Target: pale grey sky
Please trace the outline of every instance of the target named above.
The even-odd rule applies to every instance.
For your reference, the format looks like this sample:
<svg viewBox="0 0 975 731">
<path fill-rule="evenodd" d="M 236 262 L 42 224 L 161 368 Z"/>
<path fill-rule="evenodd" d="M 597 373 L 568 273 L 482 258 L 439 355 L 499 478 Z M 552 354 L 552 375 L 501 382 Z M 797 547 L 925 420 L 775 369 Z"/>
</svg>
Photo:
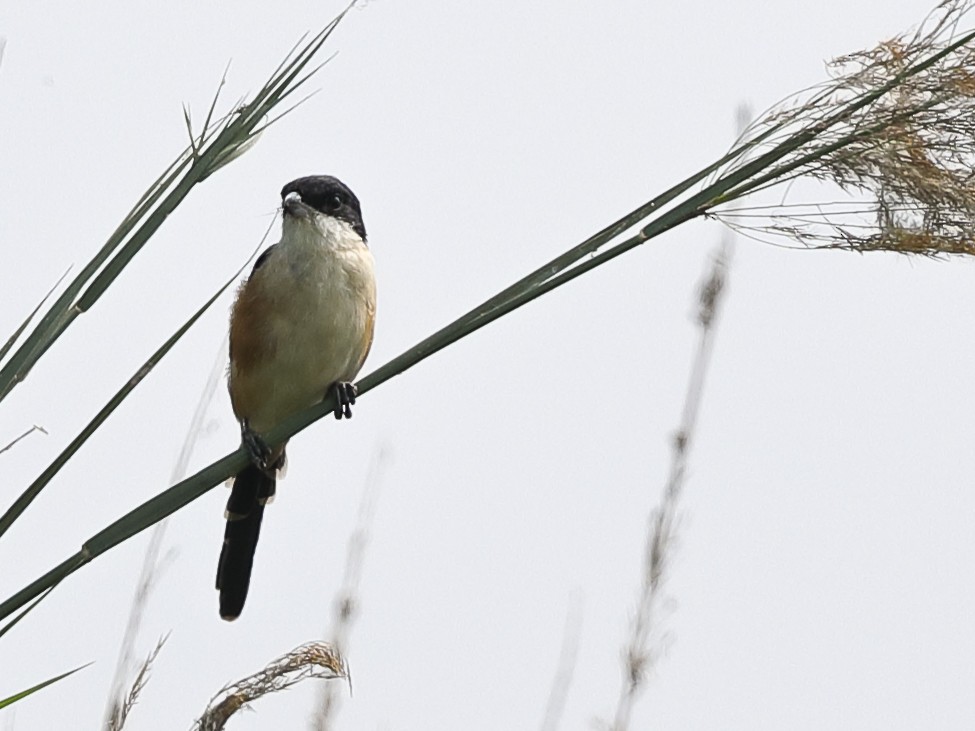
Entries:
<svg viewBox="0 0 975 731">
<path fill-rule="evenodd" d="M 137 653 L 171 632 L 128 729 L 188 728 L 215 690 L 302 642 L 323 636 L 370 461 L 384 444 L 389 450 L 350 654 L 355 694 L 342 705 L 341 729 L 537 729 L 544 710 L 570 605 L 581 606 L 579 653 L 562 729 L 586 729 L 612 714 L 620 682 L 620 654 L 636 594 L 647 513 L 660 497 L 697 332 L 692 320 L 694 290 L 721 228 L 693 222 L 533 303 L 366 395 L 350 423 L 321 422 L 292 441 L 290 471 L 267 515 L 247 608 L 233 625 L 219 620 L 213 583 L 227 492 L 218 488 L 172 518 L 166 542 L 171 557 L 154 592 Z M 719 156 L 731 141 L 735 105 L 766 106 L 825 77 L 822 60 L 875 44 L 921 20 L 929 4 L 905 0 L 823 0 L 817 3 L 373 2 L 351 13 L 327 46 L 339 54 L 312 83 L 322 91 L 193 193 L 100 303 L 80 320 L 0 409 L 0 444 L 37 422 L 49 430 L 1 456 L 5 504 L 36 476 L 131 373 L 251 252 L 274 214 L 281 185 L 301 174 L 334 173 L 358 193 L 378 266 L 380 318 L 367 373 L 537 265 Z M 785 250 L 743 239 L 739 244 L 694 449 L 670 584 L 669 646 L 635 715 L 633 729 L 969 729 L 975 726 L 975 468 L 973 263 Z M 0 70 L 0 214 L 4 259 L 0 333 L 10 332 L 67 266 L 85 262 L 185 142 L 181 102 L 202 117 L 229 58 L 227 103 L 257 89 L 303 32 L 318 29 L 340 9 L 339 3 L 41 3 L 0 5 L 0 34 L 8 41 Z M 85 538 L 164 487 L 226 328 L 228 293 L 60 474 L 0 545 L 0 594 L 5 597 L 76 550 Z M 93 728 L 99 725 L 148 533 L 101 557 L 72 577 L 0 643 L 0 696 L 90 660 L 93 667 L 15 707 L 15 729 Z M 303 728 L 317 696 L 312 683 L 265 700 L 232 729 Z M 234 448 L 239 435 L 222 385 L 194 469 Z"/>
</svg>

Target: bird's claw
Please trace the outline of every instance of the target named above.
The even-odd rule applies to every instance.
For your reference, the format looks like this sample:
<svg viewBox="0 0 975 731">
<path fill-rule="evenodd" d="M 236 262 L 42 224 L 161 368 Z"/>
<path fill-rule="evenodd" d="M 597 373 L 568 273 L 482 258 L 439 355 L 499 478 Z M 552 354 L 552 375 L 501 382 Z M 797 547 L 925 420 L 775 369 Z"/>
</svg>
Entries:
<svg viewBox="0 0 975 731">
<path fill-rule="evenodd" d="M 353 383 L 347 382 L 336 382 L 333 387 L 336 399 L 336 406 L 333 413 L 336 419 L 351 418 L 352 416 L 351 406 L 356 403 L 357 389 Z"/>
<path fill-rule="evenodd" d="M 254 431 L 244 422 L 241 429 L 242 439 L 243 445 L 247 451 L 253 464 L 263 471 L 267 471 L 270 467 L 269 461 L 272 454 L 272 450 L 267 443 L 258 433 Z"/>
</svg>

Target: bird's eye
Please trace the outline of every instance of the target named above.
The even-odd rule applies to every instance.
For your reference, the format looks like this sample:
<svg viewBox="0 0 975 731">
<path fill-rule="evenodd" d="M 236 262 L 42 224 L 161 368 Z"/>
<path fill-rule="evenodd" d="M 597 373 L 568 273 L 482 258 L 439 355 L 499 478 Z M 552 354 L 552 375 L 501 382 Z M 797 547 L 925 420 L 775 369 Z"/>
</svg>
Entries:
<svg viewBox="0 0 975 731">
<path fill-rule="evenodd" d="M 342 207 L 343 201 L 341 196 L 337 194 L 333 194 L 327 198 L 325 202 L 325 207 L 328 209 L 326 210 L 335 211 Z"/>
</svg>

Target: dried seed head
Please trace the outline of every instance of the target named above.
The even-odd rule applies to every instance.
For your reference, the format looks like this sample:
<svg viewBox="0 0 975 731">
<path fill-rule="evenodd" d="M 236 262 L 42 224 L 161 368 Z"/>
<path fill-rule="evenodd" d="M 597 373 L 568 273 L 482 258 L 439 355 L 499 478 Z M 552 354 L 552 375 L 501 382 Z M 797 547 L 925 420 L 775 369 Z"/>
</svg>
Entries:
<svg viewBox="0 0 975 731">
<path fill-rule="evenodd" d="M 888 251 L 926 255 L 975 254 L 975 33 L 958 34 L 957 24 L 973 5 L 972 0 L 947 0 L 936 7 L 919 29 L 884 42 L 875 48 L 843 56 L 827 65 L 833 79 L 800 100 L 787 102 L 771 110 L 746 132 L 746 139 L 768 134 L 747 153 L 748 160 L 780 144 L 794 143 L 794 147 L 758 179 L 758 185 L 746 183 L 727 200 L 799 178 L 821 181 L 835 188 L 830 197 L 850 199 L 793 203 L 762 209 L 717 210 L 714 215 L 745 234 L 783 234 L 811 247 L 865 251 Z M 729 173 L 743 164 L 744 156 L 732 164 Z"/>
</svg>

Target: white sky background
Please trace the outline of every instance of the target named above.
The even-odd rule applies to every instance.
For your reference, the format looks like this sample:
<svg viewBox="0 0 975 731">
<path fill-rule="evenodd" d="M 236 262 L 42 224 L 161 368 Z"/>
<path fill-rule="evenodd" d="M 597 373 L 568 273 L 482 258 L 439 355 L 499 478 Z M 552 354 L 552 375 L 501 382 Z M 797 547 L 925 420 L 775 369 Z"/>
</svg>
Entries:
<svg viewBox="0 0 975 731">
<path fill-rule="evenodd" d="M 349 729 L 537 729 L 556 669 L 567 614 L 577 601 L 582 617 L 577 664 L 561 728 L 583 730 L 612 715 L 620 683 L 620 651 L 636 597 L 647 513 L 660 497 L 695 342 L 693 295 L 721 227 L 699 222 L 683 226 L 490 326 L 365 396 L 350 423 L 320 422 L 292 441 L 290 471 L 266 517 L 248 604 L 239 622 L 220 621 L 213 583 L 227 491 L 217 488 L 171 519 L 166 546 L 172 553 L 153 595 L 136 652 L 143 656 L 163 633 L 171 633 L 127 729 L 187 729 L 216 690 L 294 646 L 324 635 L 369 464 L 384 444 L 390 453 L 368 551 L 351 653 L 355 695 L 345 700 L 338 727 Z M 822 60 L 875 44 L 920 20 L 930 8 L 918 0 L 822 0 L 816 3 L 373 2 L 350 14 L 327 47 L 340 53 L 312 84 L 322 91 L 193 193 L 94 309 L 82 317 L 0 409 L 0 443 L 36 423 L 48 428 L 0 457 L 4 506 L 37 475 L 156 347 L 240 265 L 268 227 L 282 184 L 305 173 L 335 173 L 358 193 L 378 266 L 380 311 L 369 372 L 523 274 L 725 152 L 737 103 L 761 108 L 824 78 Z M 785 250 L 743 239 L 734 262 L 685 494 L 683 523 L 670 581 L 669 647 L 634 718 L 634 729 L 969 729 L 975 725 L 975 449 L 972 263 Z M 0 6 L 0 34 L 8 40 L 0 72 L 1 333 L 7 336 L 66 267 L 85 262 L 185 142 L 181 102 L 202 118 L 227 61 L 232 58 L 225 103 L 256 90 L 302 33 L 322 27 L 341 7 L 336 3 L 71 3 L 33 2 Z M 228 292 L 59 475 L 0 544 L 0 594 L 6 597 L 72 553 L 93 533 L 164 488 L 226 328 Z M 100 722 L 146 541 L 147 532 L 101 557 L 70 578 L 0 644 L 0 697 L 87 661 L 95 665 L 5 712 L 9 729 L 96 728 Z M 312 681 L 234 720 L 232 729 L 304 728 L 318 694 Z M 192 464 L 195 470 L 236 447 L 238 432 L 222 385 Z"/>
</svg>

